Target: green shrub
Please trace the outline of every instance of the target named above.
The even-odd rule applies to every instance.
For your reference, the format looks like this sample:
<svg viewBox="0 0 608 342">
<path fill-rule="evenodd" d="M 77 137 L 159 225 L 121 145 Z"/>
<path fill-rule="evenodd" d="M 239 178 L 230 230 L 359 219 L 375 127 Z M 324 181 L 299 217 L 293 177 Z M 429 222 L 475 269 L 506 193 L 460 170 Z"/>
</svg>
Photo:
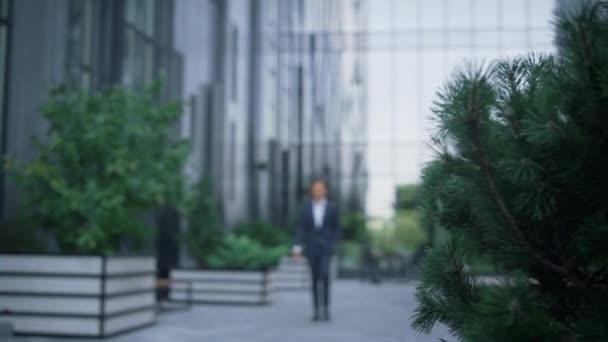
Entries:
<svg viewBox="0 0 608 342">
<path fill-rule="evenodd" d="M 213 198 L 213 192 L 210 180 L 201 180 L 194 185 L 193 189 L 188 195 L 186 201 L 186 215 L 188 222 L 188 228 L 183 236 L 183 241 L 186 247 L 199 266 L 206 267 L 208 257 L 215 252 L 218 247 L 220 247 L 223 242 L 224 233 L 219 221 L 217 206 Z"/>
<path fill-rule="evenodd" d="M 397 210 L 393 219 L 394 232 L 393 236 L 396 243 L 403 248 L 411 251 L 415 250 L 422 245 L 427 242 L 428 238 L 427 232 L 421 227 L 419 220 L 419 214 L 418 210 L 412 209 Z"/>
<path fill-rule="evenodd" d="M 415 184 L 409 184 L 405 185 L 401 185 L 397 187 L 396 193 L 395 208 L 398 209 L 415 209 L 418 205 L 418 186 Z"/>
<path fill-rule="evenodd" d="M 5 219 L 0 222 L 0 253 L 41 253 L 47 251 L 47 242 L 43 233 L 34 221 L 21 215 L 19 215 L 11 219 Z"/>
<path fill-rule="evenodd" d="M 25 167 L 9 161 L 8 166 L 24 193 L 25 200 L 23 204 L 26 215 L 50 233 L 62 252 L 97 253 L 110 254 L 128 245 L 131 250 L 137 249 L 153 230 L 142 221 L 141 216 L 160 206 L 169 204 L 179 199 L 181 190 L 182 167 L 188 151 L 187 144 L 183 140 L 174 141 L 168 136 L 169 128 L 180 114 L 179 104 L 157 105 L 153 97 L 156 89 L 150 88 L 141 95 L 134 95 L 121 88 L 115 88 L 93 95 L 73 91 L 60 87 L 53 90 L 42 112 L 50 127 L 48 140 L 43 144 L 38 141 L 39 155 Z"/>
<path fill-rule="evenodd" d="M 337 252 L 340 268 L 344 269 L 355 270 L 360 268 L 362 263 L 363 252 L 361 243 L 357 241 L 351 241 L 347 240 L 345 241 L 341 241 L 337 247 Z"/>
<path fill-rule="evenodd" d="M 342 218 L 341 226 L 342 232 L 342 239 L 346 240 L 363 242 L 368 239 L 367 224 L 367 220 L 364 214 L 357 212 L 346 212 Z"/>
<path fill-rule="evenodd" d="M 414 209 L 408 210 L 397 210 L 393 218 L 387 221 L 380 227 L 370 231 L 371 245 L 374 252 L 378 255 L 390 255 L 404 251 L 414 251 L 424 244 L 428 241 L 428 234 L 421 226 L 419 220 L 419 215 L 418 211 Z"/>
<path fill-rule="evenodd" d="M 231 234 L 226 236 L 221 246 L 214 251 L 207 259 L 207 265 L 209 269 L 228 270 L 243 270 L 250 271 L 267 270 L 277 266 L 281 257 L 287 253 L 288 249 L 284 246 L 274 247 L 265 247 L 258 242 L 245 236 L 238 236 Z"/>
<path fill-rule="evenodd" d="M 286 230 L 264 221 L 260 220 L 254 220 L 254 221 L 243 223 L 239 225 L 234 229 L 234 233 L 239 236 L 244 236 L 252 240 L 259 242 L 262 246 L 269 247 L 273 247 L 284 246 L 292 244 L 293 239 Z"/>
</svg>

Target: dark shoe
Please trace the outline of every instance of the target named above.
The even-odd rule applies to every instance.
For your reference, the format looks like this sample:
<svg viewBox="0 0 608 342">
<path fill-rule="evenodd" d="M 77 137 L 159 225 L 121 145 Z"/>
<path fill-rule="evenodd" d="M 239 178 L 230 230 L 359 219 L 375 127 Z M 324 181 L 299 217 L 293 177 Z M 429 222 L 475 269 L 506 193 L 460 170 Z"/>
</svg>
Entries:
<svg viewBox="0 0 608 342">
<path fill-rule="evenodd" d="M 323 318 L 325 320 L 323 321 L 330 322 L 331 320 L 331 316 L 329 312 L 327 311 L 326 311 Z"/>
<path fill-rule="evenodd" d="M 320 317 L 318 313 L 315 313 L 312 318 L 312 321 L 315 322 L 319 321 L 320 319 Z"/>
</svg>

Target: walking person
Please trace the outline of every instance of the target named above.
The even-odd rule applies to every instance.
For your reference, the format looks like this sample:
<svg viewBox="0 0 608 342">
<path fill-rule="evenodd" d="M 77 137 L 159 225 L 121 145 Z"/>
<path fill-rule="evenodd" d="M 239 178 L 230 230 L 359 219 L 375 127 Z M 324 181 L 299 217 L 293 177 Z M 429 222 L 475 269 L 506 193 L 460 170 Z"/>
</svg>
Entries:
<svg viewBox="0 0 608 342">
<path fill-rule="evenodd" d="M 328 322 L 331 318 L 330 313 L 330 265 L 336 244 L 340 236 L 340 215 L 338 207 L 328 199 L 328 187 L 326 182 L 322 180 L 315 180 L 311 183 L 310 192 L 311 199 L 306 202 L 299 218 L 296 230 L 296 244 L 293 248 L 293 257 L 298 257 L 303 254 L 309 263 L 312 281 L 313 321 L 323 320 Z"/>
</svg>

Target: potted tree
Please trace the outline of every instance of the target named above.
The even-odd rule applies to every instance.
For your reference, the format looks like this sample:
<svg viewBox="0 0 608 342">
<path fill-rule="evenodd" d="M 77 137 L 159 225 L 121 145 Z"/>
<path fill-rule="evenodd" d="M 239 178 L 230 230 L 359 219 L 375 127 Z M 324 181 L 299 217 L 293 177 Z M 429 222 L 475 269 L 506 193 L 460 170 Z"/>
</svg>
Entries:
<svg viewBox="0 0 608 342">
<path fill-rule="evenodd" d="M 171 279 L 178 284 L 172 288 L 171 299 L 175 301 L 188 300 L 197 303 L 230 304 L 266 304 L 270 302 L 271 286 L 269 276 L 270 271 L 277 265 L 280 259 L 287 251 L 284 247 L 266 248 L 258 242 L 245 236 L 229 234 L 223 240 L 221 245 L 205 260 L 199 260 L 200 267 L 196 269 L 177 269 L 171 271 Z M 192 284 L 191 293 L 192 297 L 188 298 L 188 288 L 184 285 L 178 285 L 185 282 Z"/>
<path fill-rule="evenodd" d="M 175 200 L 180 192 L 181 171 L 187 152 L 186 142 L 170 140 L 167 129 L 180 113 L 177 104 L 158 105 L 154 100 L 155 88 L 149 88 L 141 95 L 133 95 L 120 88 L 115 88 L 93 95 L 73 91 L 61 87 L 52 91 L 42 113 L 51 125 L 46 143 L 38 143 L 39 155 L 24 167 L 12 161 L 6 162 L 23 194 L 23 208 L 27 220 L 43 231 L 49 243 L 48 254 L 0 254 L 0 320 L 11 322 L 17 334 L 104 337 L 154 323 L 156 310 L 155 295 L 156 262 L 154 256 L 131 256 L 145 250 L 146 241 L 153 229 L 146 223 L 145 216 L 157 207 Z"/>
<path fill-rule="evenodd" d="M 281 257 L 279 265 L 270 272 L 270 280 L 273 290 L 294 290 L 307 289 L 310 284 L 310 273 L 306 261 L 302 258 L 297 259 L 289 257 L 287 253 Z M 273 248 L 282 246 L 288 251 L 293 243 L 293 236 L 285 229 L 268 222 L 261 220 L 253 220 L 253 221 L 242 223 L 235 228 L 235 233 L 242 236 L 246 236 L 261 243 L 264 247 Z"/>
<path fill-rule="evenodd" d="M 287 253 L 286 247 L 277 243 L 276 237 L 272 237 L 257 235 L 257 239 L 250 235 L 251 231 L 241 227 L 235 230 L 236 234 L 225 235 L 217 219 L 217 209 L 213 200 L 211 184 L 207 179 L 197 184 L 187 203 L 188 228 L 184 235 L 185 244 L 196 264 L 195 268 L 171 270 L 170 276 L 172 284 L 170 295 L 171 301 L 191 301 L 201 303 L 262 304 L 270 302 L 270 283 L 268 274 L 277 264 L 281 256 Z M 260 239 L 265 242 L 271 242 L 272 246 L 261 244 Z"/>
</svg>

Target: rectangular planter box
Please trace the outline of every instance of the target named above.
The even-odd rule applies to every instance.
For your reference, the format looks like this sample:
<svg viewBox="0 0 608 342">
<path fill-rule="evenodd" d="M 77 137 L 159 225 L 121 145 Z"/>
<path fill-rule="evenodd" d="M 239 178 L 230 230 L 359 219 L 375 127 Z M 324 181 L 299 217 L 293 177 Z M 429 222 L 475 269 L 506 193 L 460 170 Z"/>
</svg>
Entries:
<svg viewBox="0 0 608 342">
<path fill-rule="evenodd" d="M 156 299 L 155 294 L 156 262 L 154 257 L 118 257 L 51 255 L 0 255 L 0 320 L 12 323 L 15 334 L 76 337 L 107 337 L 152 324 L 156 321 Z"/>
<path fill-rule="evenodd" d="M 271 273 L 271 282 L 273 290 L 302 290 L 310 288 L 310 272 L 308 264 L 304 258 L 296 259 L 288 257 L 282 258 L 280 263 L 276 270 Z"/>
<path fill-rule="evenodd" d="M 188 301 L 190 297 L 193 303 L 226 304 L 249 304 L 260 305 L 270 303 L 271 297 L 270 281 L 268 272 L 258 271 L 226 271 L 204 270 L 183 270 L 177 269 L 170 272 L 170 280 L 177 282 L 171 287 L 170 296 L 171 301 L 183 302 Z"/>
<path fill-rule="evenodd" d="M 311 282 L 311 275 L 308 263 L 305 258 L 299 258 L 283 257 L 277 269 L 271 273 L 271 278 L 272 288 L 276 290 L 296 290 L 309 289 Z M 337 278 L 337 258 L 333 257 L 331 261 L 330 268 L 330 278 L 333 280 Z"/>
</svg>

